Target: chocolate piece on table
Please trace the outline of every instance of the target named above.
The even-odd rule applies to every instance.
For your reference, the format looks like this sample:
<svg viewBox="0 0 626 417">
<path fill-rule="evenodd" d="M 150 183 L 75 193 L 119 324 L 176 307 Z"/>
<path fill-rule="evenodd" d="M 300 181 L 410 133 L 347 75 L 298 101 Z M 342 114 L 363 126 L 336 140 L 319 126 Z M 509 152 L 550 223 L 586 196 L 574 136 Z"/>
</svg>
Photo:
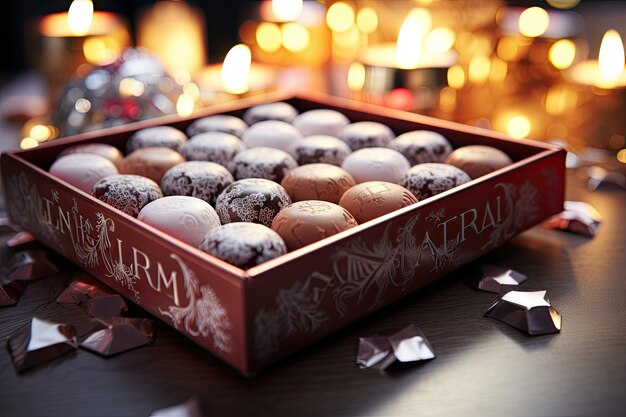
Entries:
<svg viewBox="0 0 626 417">
<path fill-rule="evenodd" d="M 80 343 L 80 347 L 97 353 L 104 356 L 110 356 L 153 343 L 155 334 L 155 324 L 153 320 L 144 318 L 108 317 L 97 317 L 93 321 L 94 326 L 87 336 L 82 339 Z"/>
<path fill-rule="evenodd" d="M 15 253 L 6 265 L 2 267 L 2 273 L 6 278 L 7 281 L 23 280 L 35 280 L 59 273 L 60 271 L 56 264 L 50 260 L 48 251 L 44 250 L 26 250 Z"/>
<path fill-rule="evenodd" d="M 527 280 L 527 276 L 511 269 L 490 265 L 484 265 L 477 268 L 467 281 L 468 284 L 473 288 L 484 291 L 499 294 L 502 290 L 503 286 L 516 286 L 526 281 Z"/>
<path fill-rule="evenodd" d="M 562 321 L 562 316 L 551 305 L 547 297 L 547 291 L 529 291 L 511 290 L 510 288 L 504 287 L 499 297 L 486 312 L 484 316 L 493 318 L 525 332 L 531 335 L 539 335 L 555 333 L 561 331 Z"/>
<path fill-rule="evenodd" d="M 24 231 L 20 231 L 6 241 L 5 245 L 9 248 L 16 249 L 19 247 L 25 247 L 37 242 L 35 237 L 30 232 Z"/>
<path fill-rule="evenodd" d="M 0 307 L 10 306 L 15 305 L 21 296 L 27 285 L 27 282 L 19 280 L 14 280 L 16 281 L 0 282 Z"/>
<path fill-rule="evenodd" d="M 106 317 L 117 316 L 128 310 L 128 308 L 124 300 L 121 296 L 90 282 L 90 280 L 75 280 L 56 298 L 57 303 L 62 304 L 73 304 L 78 305 L 85 309 L 91 316 L 98 317 Z"/>
<path fill-rule="evenodd" d="M 148 417 L 203 417 L 203 415 L 200 404 L 196 397 L 192 397 L 184 403 L 161 409 L 155 411 Z"/>
<path fill-rule="evenodd" d="M 587 188 L 592 191 L 594 191 L 605 184 L 611 184 L 619 187 L 626 190 L 626 174 L 619 172 L 615 172 L 609 171 L 601 167 L 597 166 L 592 166 L 588 168 L 587 173 L 589 177 L 587 184 Z"/>
<path fill-rule="evenodd" d="M 0 218 L 0 234 L 3 233 L 14 232 L 18 232 L 18 226 L 12 223 L 8 217 L 6 216 L 1 215 Z"/>
<path fill-rule="evenodd" d="M 594 237 L 597 233 L 602 220 L 600 213 L 591 205 L 583 202 L 571 201 L 564 201 L 564 211 L 551 217 L 543 223 L 543 228 L 565 231 L 589 237 Z"/>
</svg>

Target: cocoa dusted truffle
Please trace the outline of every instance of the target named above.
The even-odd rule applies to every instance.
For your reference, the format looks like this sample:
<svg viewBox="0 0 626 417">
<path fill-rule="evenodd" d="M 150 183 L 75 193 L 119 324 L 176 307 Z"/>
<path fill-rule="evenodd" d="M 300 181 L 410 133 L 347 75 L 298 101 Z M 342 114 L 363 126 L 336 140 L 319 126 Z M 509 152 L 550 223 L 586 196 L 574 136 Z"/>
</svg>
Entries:
<svg viewBox="0 0 626 417">
<path fill-rule="evenodd" d="M 297 161 L 300 165 L 316 163 L 323 163 L 341 166 L 346 157 L 351 153 L 350 147 L 342 140 L 332 136 L 324 135 L 315 135 L 306 137 L 296 145 L 295 152 Z"/>
<path fill-rule="evenodd" d="M 246 122 L 250 125 L 267 120 L 276 120 L 291 123 L 298 114 L 297 110 L 289 104 L 284 102 L 277 102 L 273 103 L 270 103 L 254 106 L 246 111 L 243 117 Z"/>
<path fill-rule="evenodd" d="M 257 178 L 250 178 L 237 181 L 227 187 L 219 196 L 216 202 L 216 209 L 222 224 L 237 222 L 246 222 L 259 223 L 264 225 L 270 227 L 273 219 L 281 209 L 291 203 L 291 200 L 284 188 L 275 182 L 269 180 Z"/>
<path fill-rule="evenodd" d="M 280 182 L 290 171 L 298 166 L 297 162 L 287 152 L 277 149 L 265 147 L 257 147 L 244 150 L 235 156 L 229 165 L 229 169 L 233 174 L 234 178 L 238 180 L 248 178 L 261 178 Z"/>
<path fill-rule="evenodd" d="M 404 133 L 393 140 L 386 146 L 397 151 L 404 155 L 412 165 L 435 162 L 438 163 L 443 162 L 452 151 L 452 147 L 448 140 L 441 134 L 431 131 L 421 130 Z"/>
<path fill-rule="evenodd" d="M 259 224 L 238 222 L 222 225 L 208 232 L 205 236 L 200 249 L 222 260 L 242 269 L 247 269 L 287 253 L 286 245 L 280 236 L 268 227 Z"/>
<path fill-rule="evenodd" d="M 191 137 L 202 133 L 211 132 L 222 132 L 230 134 L 240 138 L 248 126 L 244 121 L 234 116 L 228 115 L 214 115 L 195 120 L 187 129 L 187 134 Z"/>
<path fill-rule="evenodd" d="M 207 161 L 216 163 L 226 166 L 240 152 L 246 149 L 246 145 L 237 137 L 231 134 L 220 132 L 208 132 L 201 133 L 190 138 L 183 146 L 181 150 L 182 155 L 189 161 Z"/>
<path fill-rule="evenodd" d="M 272 223 L 272 229 L 282 237 L 290 251 L 297 249 L 356 226 L 357 222 L 351 214 L 341 206 L 328 202 L 316 200 L 307 200 L 294 203 L 281 210 Z"/>
<path fill-rule="evenodd" d="M 159 126 L 157 127 L 147 128 L 136 131 L 128 140 L 126 144 L 126 153 L 129 154 L 140 148 L 153 147 L 164 147 L 179 151 L 181 147 L 187 140 L 187 136 L 179 130 L 169 126 Z"/>
<path fill-rule="evenodd" d="M 347 126 L 350 123 L 346 116 L 337 111 L 328 109 L 318 109 L 303 112 L 295 118 L 292 123 L 297 129 L 299 129 L 303 136 L 324 135 L 337 136 L 340 130 Z"/>
<path fill-rule="evenodd" d="M 472 179 L 474 179 L 509 165 L 513 162 L 509 156 L 498 149 L 489 146 L 477 145 L 472 145 L 459 148 L 453 151 L 448 157 L 445 162 L 455 166 L 466 172 Z"/>
<path fill-rule="evenodd" d="M 185 161 L 184 157 L 177 152 L 169 148 L 161 147 L 155 147 L 153 148 L 142 148 L 135 151 L 128 155 L 122 162 L 120 169 L 121 173 L 126 174 L 140 175 L 151 179 L 159 184 L 163 176 L 170 168 Z"/>
<path fill-rule="evenodd" d="M 337 203 L 345 191 L 356 184 L 351 175 L 341 168 L 330 164 L 309 164 L 298 167 L 293 170 L 282 180 L 281 184 L 285 189 L 293 201 L 312 200 L 319 200 Z"/>
<path fill-rule="evenodd" d="M 269 120 L 260 122 L 252 126 L 244 132 L 241 139 L 249 148 L 258 147 L 268 147 L 282 150 L 295 157 L 295 149 L 303 137 L 299 130 L 287 123 L 281 121 Z"/>
<path fill-rule="evenodd" d="M 417 198 L 407 189 L 399 185 L 382 181 L 372 181 L 358 184 L 352 187 L 344 193 L 339 202 L 339 204 L 351 213 L 360 224 L 407 206 L 414 204 L 418 202 Z"/>
<path fill-rule="evenodd" d="M 385 147 L 396 136 L 391 129 L 385 125 L 377 122 L 365 121 L 350 124 L 344 128 L 338 133 L 338 137 L 349 145 L 349 146 L 353 151 L 365 148 L 374 147 Z"/>
<path fill-rule="evenodd" d="M 418 200 L 422 200 L 453 188 L 470 181 L 470 177 L 463 171 L 451 165 L 436 163 L 424 163 L 412 167 L 406 174 L 399 184 L 412 192 Z"/>
<path fill-rule="evenodd" d="M 66 148 L 59 154 L 57 158 L 66 155 L 76 153 L 86 153 L 99 155 L 108 159 L 118 167 L 119 167 L 124 157 L 120 150 L 113 146 L 101 143 L 91 143 L 87 144 L 76 145 Z"/>
<path fill-rule="evenodd" d="M 161 181 L 161 188 L 165 196 L 172 196 L 174 195 L 195 197 L 203 200 L 214 206 L 215 202 L 220 193 L 229 185 L 235 181 L 232 175 L 224 166 L 212 162 L 200 161 L 191 161 L 179 164 L 168 170 L 164 175 Z"/>
<path fill-rule="evenodd" d="M 344 161 L 342 165 L 343 169 L 350 173 L 357 183 L 369 181 L 386 181 L 398 184 L 410 167 L 408 160 L 400 153 L 391 149 L 378 147 L 361 149 L 350 154 Z"/>
<path fill-rule="evenodd" d="M 108 176 L 118 174 L 118 170 L 113 162 L 102 156 L 91 153 L 71 153 L 57 159 L 50 167 L 49 173 L 63 180 L 85 192 L 89 193 L 95 183 Z"/>
<path fill-rule="evenodd" d="M 153 181 L 145 177 L 134 175 L 114 175 L 104 178 L 96 183 L 93 187 L 91 195 L 109 205 L 135 218 L 144 206 L 153 201 L 163 197 L 163 195 L 158 185 Z"/>
</svg>

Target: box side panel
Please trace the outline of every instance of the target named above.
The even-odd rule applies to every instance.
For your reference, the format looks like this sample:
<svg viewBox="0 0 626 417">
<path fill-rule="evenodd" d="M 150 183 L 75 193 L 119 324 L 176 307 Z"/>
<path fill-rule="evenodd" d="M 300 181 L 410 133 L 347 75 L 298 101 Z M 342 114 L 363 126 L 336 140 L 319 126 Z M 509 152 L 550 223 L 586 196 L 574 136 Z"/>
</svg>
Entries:
<svg viewBox="0 0 626 417">
<path fill-rule="evenodd" d="M 12 220 L 35 235 L 42 243 L 71 260 L 98 279 L 240 370 L 245 368 L 245 335 L 243 331 L 243 285 L 241 277 L 230 276 L 228 272 L 187 250 L 180 250 L 180 242 L 163 238 L 127 216 L 69 188 L 12 155 L 2 155 L 2 176 L 5 187 L 7 210 Z"/>
<path fill-rule="evenodd" d="M 437 279 L 447 273 L 493 249 L 512 237 L 562 209 L 564 193 L 564 152 L 558 152 L 465 189 L 398 215 L 356 234 L 263 271 L 247 280 L 248 336 L 253 342 L 250 361 L 253 370 L 258 370 Z"/>
</svg>

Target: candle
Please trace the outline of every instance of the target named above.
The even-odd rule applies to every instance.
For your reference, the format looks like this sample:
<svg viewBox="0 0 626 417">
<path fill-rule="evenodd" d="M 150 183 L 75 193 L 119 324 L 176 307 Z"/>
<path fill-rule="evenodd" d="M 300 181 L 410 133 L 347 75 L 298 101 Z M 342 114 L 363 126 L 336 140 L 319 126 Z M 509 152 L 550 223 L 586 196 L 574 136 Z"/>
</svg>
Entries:
<svg viewBox="0 0 626 417">
<path fill-rule="evenodd" d="M 573 81 L 579 84 L 596 87 L 604 89 L 613 89 L 626 87 L 626 71 L 624 71 L 625 60 L 623 44 L 619 33 L 611 29 L 606 32 L 602 40 L 598 60 L 586 60 L 574 66 L 567 75 Z"/>
</svg>

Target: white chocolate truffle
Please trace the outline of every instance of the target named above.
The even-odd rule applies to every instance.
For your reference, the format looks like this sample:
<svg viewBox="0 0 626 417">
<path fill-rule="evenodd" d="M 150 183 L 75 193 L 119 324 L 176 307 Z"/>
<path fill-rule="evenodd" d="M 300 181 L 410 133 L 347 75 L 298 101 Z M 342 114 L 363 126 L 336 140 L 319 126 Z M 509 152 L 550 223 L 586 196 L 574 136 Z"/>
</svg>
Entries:
<svg viewBox="0 0 626 417">
<path fill-rule="evenodd" d="M 260 122 L 255 124 L 245 131 L 242 137 L 242 141 L 246 144 L 248 148 L 259 147 L 268 147 L 282 150 L 293 156 L 296 156 L 295 149 L 303 137 L 299 130 L 287 123 L 281 121 L 269 120 Z"/>
<path fill-rule="evenodd" d="M 365 148 L 374 147 L 385 147 L 395 136 L 392 130 L 387 126 L 378 122 L 364 121 L 350 124 L 340 131 L 338 137 L 349 145 L 353 151 Z"/>
<path fill-rule="evenodd" d="M 287 103 L 283 102 L 276 102 L 274 103 L 270 103 L 254 106 L 246 111 L 243 117 L 244 121 L 250 125 L 267 120 L 279 120 L 290 124 L 298 114 L 298 112 L 294 107 Z"/>
<path fill-rule="evenodd" d="M 220 226 L 219 218 L 216 212 L 209 204 L 202 200 L 194 197 L 186 196 L 168 196 L 156 200 L 148 204 L 139 212 L 138 219 L 178 239 L 195 247 L 199 247 L 203 240 L 205 234 L 214 228 Z"/>
<path fill-rule="evenodd" d="M 187 128 L 187 134 L 191 137 L 201 133 L 212 132 L 222 132 L 230 134 L 240 138 L 248 126 L 244 121 L 234 116 L 228 115 L 215 115 L 202 118 L 195 121 Z"/>
<path fill-rule="evenodd" d="M 62 156 L 53 163 L 49 170 L 51 174 L 63 180 L 85 192 L 90 193 L 95 183 L 108 176 L 118 174 L 118 170 L 113 162 L 102 156 L 91 153 L 73 153 Z"/>
<path fill-rule="evenodd" d="M 337 111 L 326 109 L 318 109 L 305 112 L 296 117 L 292 122 L 295 127 L 300 130 L 303 136 L 322 135 L 328 135 L 337 137 L 340 131 L 350 123 L 346 116 Z"/>
<path fill-rule="evenodd" d="M 443 162 L 452 151 L 452 147 L 448 140 L 442 135 L 436 132 L 424 130 L 406 132 L 393 140 L 386 146 L 403 154 L 409 161 L 413 165 L 422 163 Z"/>
<path fill-rule="evenodd" d="M 368 181 L 384 181 L 398 184 L 410 168 L 410 164 L 404 156 L 395 150 L 379 147 L 361 149 L 350 154 L 343 162 L 342 168 L 352 175 L 357 184 Z"/>
</svg>

